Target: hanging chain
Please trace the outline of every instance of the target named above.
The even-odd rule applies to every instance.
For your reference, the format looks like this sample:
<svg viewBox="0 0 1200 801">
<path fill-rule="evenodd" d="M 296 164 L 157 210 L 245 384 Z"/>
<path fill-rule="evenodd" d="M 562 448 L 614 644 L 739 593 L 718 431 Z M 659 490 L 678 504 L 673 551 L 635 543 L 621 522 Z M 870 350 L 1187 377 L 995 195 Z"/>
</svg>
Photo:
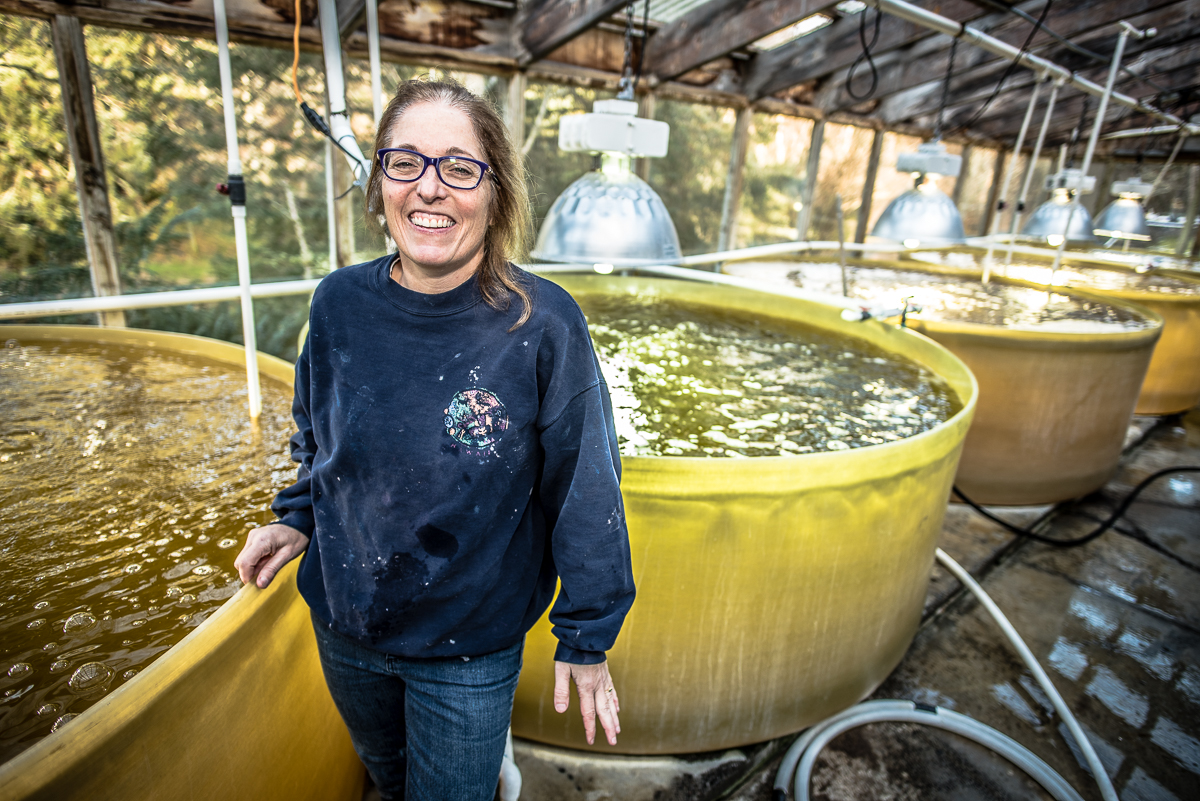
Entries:
<svg viewBox="0 0 1200 801">
<path fill-rule="evenodd" d="M 634 100 L 632 61 L 633 20 L 635 13 L 635 0 L 628 0 L 625 11 L 624 58 L 621 80 L 619 84 L 618 99 L 627 100 Z"/>
<path fill-rule="evenodd" d="M 935 142 L 940 141 L 943 127 L 944 114 L 948 99 L 949 90 L 955 59 L 957 46 L 959 41 L 957 37 L 953 38 L 950 50 L 947 69 L 944 80 L 941 98 L 939 105 L 933 140 Z"/>
</svg>

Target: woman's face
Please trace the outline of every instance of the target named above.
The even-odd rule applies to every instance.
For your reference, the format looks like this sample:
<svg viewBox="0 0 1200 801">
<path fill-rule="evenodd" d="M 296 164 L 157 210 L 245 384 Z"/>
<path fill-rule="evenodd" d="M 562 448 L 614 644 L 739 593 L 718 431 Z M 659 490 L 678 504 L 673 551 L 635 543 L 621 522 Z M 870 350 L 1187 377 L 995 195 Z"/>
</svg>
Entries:
<svg viewBox="0 0 1200 801">
<path fill-rule="evenodd" d="M 474 190 L 454 189 L 443 183 L 431 164 L 419 180 L 405 183 L 383 178 L 382 187 L 384 209 L 389 231 L 396 242 L 403 269 L 415 268 L 427 274 L 443 276 L 462 269 L 472 273 L 482 261 L 485 234 L 488 228 L 492 186 L 487 175 Z M 487 161 L 466 113 L 440 102 L 424 102 L 410 107 L 393 125 L 388 146 L 416 151 L 430 157 L 454 155 Z"/>
</svg>

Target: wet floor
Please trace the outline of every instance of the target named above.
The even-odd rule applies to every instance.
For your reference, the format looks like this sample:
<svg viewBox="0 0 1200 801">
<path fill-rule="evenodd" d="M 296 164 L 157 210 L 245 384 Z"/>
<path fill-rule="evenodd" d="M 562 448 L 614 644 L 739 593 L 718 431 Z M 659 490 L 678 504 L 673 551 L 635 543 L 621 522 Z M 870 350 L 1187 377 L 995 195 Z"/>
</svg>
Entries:
<svg viewBox="0 0 1200 801">
<path fill-rule="evenodd" d="M 1142 494 L 1116 529 L 1081 547 L 1064 549 L 1018 539 L 965 507 L 951 506 L 940 546 L 976 576 L 1022 635 L 1090 736 L 1123 801 L 1190 799 L 1200 796 L 1200 547 L 1200 473 L 1164 477 Z M 1005 733 L 1045 760 L 1087 799 L 1101 798 L 1076 746 L 1064 738 L 1065 727 L 1026 668 L 980 606 L 945 572 L 935 567 L 923 625 L 904 660 L 872 697 L 919 700 L 964 713 Z M 878 800 L 1023 799 L 1051 797 L 1004 759 L 955 735 L 905 724 L 880 723 L 845 733 L 824 749 L 813 773 L 812 797 L 818 801 Z M 601 759 L 519 741 L 516 755 L 526 780 L 521 799 L 617 799 L 769 801 L 779 757 L 792 738 L 724 752 L 690 757 Z M 1165 467 L 1200 464 L 1200 409 L 1178 418 L 1139 418 L 1118 474 L 1102 491 L 1077 504 L 996 510 L 1009 521 L 1026 525 L 1040 520 L 1046 535 L 1067 539 L 1087 532 L 1146 476 Z"/>
</svg>

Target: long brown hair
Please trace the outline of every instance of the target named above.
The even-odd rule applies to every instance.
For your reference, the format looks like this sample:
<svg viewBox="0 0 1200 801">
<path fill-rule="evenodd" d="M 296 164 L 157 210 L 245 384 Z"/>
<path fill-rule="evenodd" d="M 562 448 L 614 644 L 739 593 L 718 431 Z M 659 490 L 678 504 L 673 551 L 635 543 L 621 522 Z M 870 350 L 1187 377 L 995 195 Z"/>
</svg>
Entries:
<svg viewBox="0 0 1200 801">
<path fill-rule="evenodd" d="M 375 138 L 375 151 L 388 146 L 393 126 L 407 110 L 420 103 L 437 102 L 462 111 L 471 121 L 475 134 L 483 150 L 483 159 L 489 164 L 493 190 L 489 211 L 489 225 L 485 234 L 483 260 L 478 271 L 477 282 L 484 300 L 497 311 L 507 309 L 511 294 L 517 295 L 524 307 L 514 329 L 521 326 L 529 319 L 532 309 L 531 288 L 524 283 L 511 263 L 526 258 L 532 231 L 532 216 L 526 183 L 523 161 L 509 139 L 507 128 L 495 108 L 487 101 L 475 95 L 454 80 L 417 80 L 402 83 L 384 111 Z M 384 177 L 378 159 L 373 159 L 366 191 L 366 217 L 384 226 L 382 187 Z"/>
</svg>

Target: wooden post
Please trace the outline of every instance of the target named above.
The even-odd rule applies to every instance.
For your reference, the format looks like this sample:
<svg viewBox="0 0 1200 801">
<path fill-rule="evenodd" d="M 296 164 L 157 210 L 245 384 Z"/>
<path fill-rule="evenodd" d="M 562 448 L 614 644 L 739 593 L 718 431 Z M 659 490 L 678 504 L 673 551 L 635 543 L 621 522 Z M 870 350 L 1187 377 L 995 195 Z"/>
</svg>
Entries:
<svg viewBox="0 0 1200 801">
<path fill-rule="evenodd" d="M 99 296 L 113 296 L 121 294 L 111 210 L 104 163 L 94 105 L 94 97 L 81 23 L 77 17 L 56 14 L 50 21 L 68 140 L 74 167 L 86 250 L 94 295 Z M 123 310 L 98 313 L 101 326 L 124 327 L 125 318 Z"/>
<path fill-rule="evenodd" d="M 813 199 L 818 175 L 825 123 L 823 118 L 814 122 L 800 202 L 801 208 L 798 215 L 797 230 L 797 238 L 801 241 L 807 240 L 807 235 L 811 224 Z"/>
<path fill-rule="evenodd" d="M 639 100 L 639 116 L 645 119 L 655 119 L 656 109 L 656 96 L 652 90 L 641 96 Z M 653 160 L 649 158 L 640 158 L 636 160 L 635 169 L 635 174 L 644 181 L 649 182 L 651 166 Z"/>
<path fill-rule="evenodd" d="M 1004 169 L 1006 158 L 1016 158 L 1016 154 L 1010 154 L 1005 148 L 1001 147 L 997 151 L 990 188 L 988 193 L 985 212 L 982 218 L 978 236 L 986 236 L 990 232 L 994 217 L 997 212 L 996 208 L 1004 176 Z"/>
<path fill-rule="evenodd" d="M 961 155 L 962 159 L 960 172 L 956 179 L 952 195 L 952 200 L 956 206 L 960 205 L 963 188 L 967 182 L 970 176 L 970 172 L 971 156 L 973 148 L 969 143 L 963 147 Z"/>
<path fill-rule="evenodd" d="M 505 121 L 509 130 L 510 140 L 519 151 L 523 146 L 525 139 L 525 94 L 527 86 L 527 79 L 524 73 L 516 72 L 507 79 L 507 90 L 505 108 Z"/>
<path fill-rule="evenodd" d="M 738 111 L 731 148 L 729 169 L 727 176 L 717 248 L 718 252 L 733 249 L 736 245 L 736 225 L 744 177 L 744 167 L 748 145 L 749 131 L 753 116 L 753 110 L 749 105 Z"/>
<path fill-rule="evenodd" d="M 885 133 L 883 130 L 876 130 L 874 134 L 857 217 L 856 230 L 854 241 L 858 243 L 864 243 L 867 235 L 872 206 L 874 185 L 876 181 Z"/>
</svg>

